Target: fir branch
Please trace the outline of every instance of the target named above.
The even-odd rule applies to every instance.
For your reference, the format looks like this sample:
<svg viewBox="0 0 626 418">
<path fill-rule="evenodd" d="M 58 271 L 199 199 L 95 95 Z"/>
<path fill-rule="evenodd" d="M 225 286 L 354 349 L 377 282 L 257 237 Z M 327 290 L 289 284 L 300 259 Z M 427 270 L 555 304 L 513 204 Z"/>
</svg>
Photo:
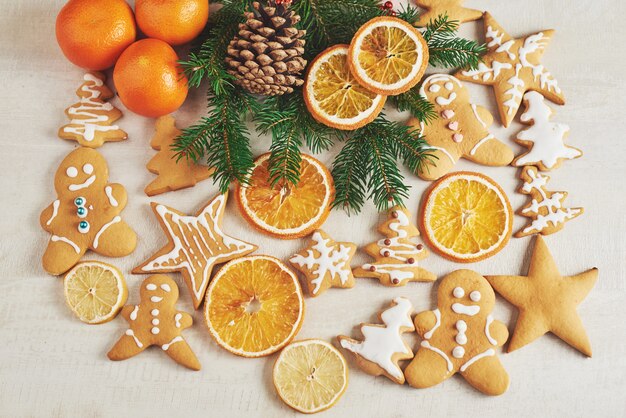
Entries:
<svg viewBox="0 0 626 418">
<path fill-rule="evenodd" d="M 349 214 L 353 209 L 357 214 L 362 207 L 367 197 L 368 159 L 368 155 L 365 151 L 360 137 L 351 137 L 346 142 L 344 146 L 337 156 L 333 165 L 332 174 L 335 184 L 335 198 L 333 203 L 333 207 L 341 207 Z"/>
<path fill-rule="evenodd" d="M 387 138 L 368 135 L 365 139 L 363 145 L 369 148 L 371 156 L 369 167 L 370 175 L 368 183 L 368 187 L 370 191 L 370 196 L 373 200 L 375 205 L 379 211 L 385 210 L 394 205 L 401 205 L 404 198 L 408 197 L 409 186 L 405 185 L 404 178 L 400 172 L 396 160 L 396 156 Z"/>
<path fill-rule="evenodd" d="M 402 5 L 402 9 L 397 13 L 396 17 L 405 21 L 411 24 L 413 24 L 419 19 L 420 13 L 417 7 L 412 6 L 408 4 Z"/>
<path fill-rule="evenodd" d="M 429 50 L 429 64 L 437 67 L 452 68 L 456 68 L 460 67 L 472 69 L 476 68 L 482 60 L 482 56 L 486 51 L 486 46 L 478 43 L 474 41 L 458 37 L 457 33 L 459 25 L 458 21 L 450 20 L 444 13 L 428 23 L 423 35 L 428 44 Z"/>
<path fill-rule="evenodd" d="M 397 96 L 393 96 L 389 98 L 394 102 L 399 111 L 408 111 L 416 118 L 422 122 L 427 123 L 437 118 L 437 115 L 434 109 L 434 105 L 421 95 L 418 88 L 414 88 Z"/>
</svg>

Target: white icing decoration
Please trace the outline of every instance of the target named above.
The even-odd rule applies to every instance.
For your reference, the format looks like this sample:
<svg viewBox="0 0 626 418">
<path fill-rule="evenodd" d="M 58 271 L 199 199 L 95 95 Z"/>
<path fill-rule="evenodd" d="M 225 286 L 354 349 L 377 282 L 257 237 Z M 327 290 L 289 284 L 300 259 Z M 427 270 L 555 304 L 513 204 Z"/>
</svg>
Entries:
<svg viewBox="0 0 626 418">
<path fill-rule="evenodd" d="M 410 352 L 401 336 L 401 328 L 414 328 L 410 316 L 412 310 L 412 306 L 409 300 L 405 298 L 399 297 L 394 300 L 396 305 L 384 311 L 381 316 L 382 321 L 387 326 L 383 327 L 376 325 L 365 325 L 361 328 L 364 338 L 362 342 L 355 343 L 348 340 L 341 340 L 342 347 L 378 365 L 382 368 L 390 375 L 396 378 L 400 379 L 403 375 L 402 371 L 393 360 L 394 354 L 398 353 L 409 354 Z"/>
<path fill-rule="evenodd" d="M 492 349 L 488 349 L 488 350 L 473 357 L 460 367 L 460 372 L 465 372 L 465 370 L 477 361 L 485 357 L 494 356 L 496 351 Z"/>
<path fill-rule="evenodd" d="M 171 287 L 167 284 L 163 284 L 160 286 L 162 290 L 166 292 L 170 292 L 171 291 Z"/>
<path fill-rule="evenodd" d="M 151 329 L 151 333 L 154 335 L 158 335 L 160 333 L 160 329 L 156 326 Z"/>
<path fill-rule="evenodd" d="M 96 179 L 96 175 L 91 175 L 85 182 L 78 184 L 70 184 L 68 188 L 70 191 L 74 191 L 81 190 L 81 189 L 89 187 Z"/>
<path fill-rule="evenodd" d="M 182 319 L 182 314 L 178 313 L 177 313 L 174 318 L 175 320 L 175 326 L 178 328 L 182 327 L 181 326 L 180 320 Z"/>
<path fill-rule="evenodd" d="M 93 84 L 85 83 L 81 88 L 82 92 L 87 92 L 89 96 L 80 98 L 80 105 L 71 107 L 67 110 L 69 115 L 73 117 L 67 125 L 63 127 L 63 131 L 69 133 L 78 135 L 87 141 L 94 141 L 96 132 L 103 132 L 119 130 L 120 128 L 116 125 L 107 126 L 100 124 L 109 120 L 109 116 L 105 114 L 99 114 L 94 112 L 101 111 L 110 111 L 114 108 L 110 103 L 100 100 L 101 92 L 93 88 L 100 87 L 104 84 L 100 79 L 88 73 L 84 75 L 84 80 L 93 82 Z"/>
<path fill-rule="evenodd" d="M 434 86 L 438 83 L 442 82 L 446 85 L 451 82 L 456 83 L 459 88 L 462 87 L 461 82 L 456 78 L 450 75 L 444 74 L 433 74 L 425 79 L 422 84 L 420 88 L 419 93 L 423 98 L 428 98 L 425 90 L 425 86 L 429 85 L 429 91 L 435 93 L 440 92 L 440 86 L 434 91 L 430 89 L 430 87 Z M 451 88 L 447 90 L 453 90 Z"/>
<path fill-rule="evenodd" d="M 155 318 L 153 320 L 152 318 L 151 324 L 157 326 L 155 325 L 159 325 L 160 322 L 159 319 Z"/>
<path fill-rule="evenodd" d="M 452 92 L 447 98 L 440 96 L 435 99 L 436 103 L 442 106 L 450 105 L 455 99 L 456 101 L 457 96 L 455 92 Z"/>
<path fill-rule="evenodd" d="M 310 282 L 314 286 L 312 293 L 317 294 L 326 275 L 329 275 L 331 280 L 337 276 L 340 280 L 341 284 L 345 284 L 349 280 L 350 270 L 349 262 L 351 248 L 340 244 L 338 250 L 330 243 L 331 239 L 324 239 L 320 232 L 315 232 L 312 236 L 313 246 L 306 251 L 306 256 L 298 254 L 294 255 L 290 260 L 293 263 L 310 270 L 314 277 Z M 317 258 L 315 255 L 315 250 L 320 254 Z"/>
<path fill-rule="evenodd" d="M 137 304 L 135 307 L 129 316 L 129 317 L 131 321 L 135 321 L 137 318 L 138 313 L 139 309 L 139 307 Z"/>
<path fill-rule="evenodd" d="M 71 178 L 75 178 L 78 174 L 78 171 L 76 167 L 72 166 L 71 166 L 66 169 L 66 175 Z"/>
<path fill-rule="evenodd" d="M 152 302 L 157 303 L 162 301 L 163 299 L 162 297 L 152 296 L 150 299 Z"/>
<path fill-rule="evenodd" d="M 50 225 L 54 219 L 55 219 L 58 214 L 58 210 L 60 205 L 60 200 L 55 200 L 53 203 L 53 212 L 51 216 L 47 222 L 46 221 L 46 225 Z"/>
<path fill-rule="evenodd" d="M 436 93 L 440 91 L 440 86 L 434 84 L 430 86 L 429 89 L 430 92 Z"/>
<path fill-rule="evenodd" d="M 154 309 L 151 311 L 151 315 L 154 316 L 155 316 L 159 315 L 159 311 L 158 309 Z"/>
<path fill-rule="evenodd" d="M 424 338 L 429 340 L 432 336 L 434 332 L 441 324 L 441 314 L 439 309 L 434 309 L 436 310 L 432 311 L 435 316 L 436 320 L 436 322 L 432 329 L 427 332 L 424 333 Z"/>
<path fill-rule="evenodd" d="M 523 229 L 523 233 L 527 234 L 530 233 L 540 232 L 551 225 L 556 226 L 563 223 L 567 220 L 572 219 L 579 215 L 583 211 L 579 208 L 562 208 L 561 200 L 564 199 L 565 195 L 555 191 L 549 199 L 544 188 L 549 178 L 536 171 L 534 167 L 527 170 L 528 175 L 532 178 L 531 183 L 525 182 L 521 189 L 528 194 L 534 189 L 543 197 L 540 203 L 536 199 L 532 199 L 530 206 L 521 210 L 523 214 L 533 213 L 537 214 L 536 218 L 532 220 L 531 224 Z M 544 207 L 548 212 L 544 215 L 538 211 Z"/>
<path fill-rule="evenodd" d="M 453 296 L 456 298 L 462 298 L 465 294 L 464 289 L 460 287 L 455 287 L 453 291 Z"/>
<path fill-rule="evenodd" d="M 113 195 L 111 186 L 106 186 L 105 189 L 105 193 L 112 207 L 117 207 L 119 203 L 118 202 Z"/>
<path fill-rule="evenodd" d="M 458 344 L 463 345 L 467 344 L 468 339 L 467 338 L 466 332 L 468 327 L 466 322 L 462 320 L 458 320 L 455 325 L 457 330 L 457 335 L 455 336 L 455 340 Z"/>
<path fill-rule="evenodd" d="M 527 109 L 521 116 L 520 120 L 523 122 L 533 122 L 532 126 L 518 133 L 517 140 L 532 141 L 532 147 L 529 152 L 518 159 L 514 165 L 519 166 L 541 162 L 547 169 L 551 169 L 558 163 L 559 159 L 572 159 L 583 155 L 580 151 L 564 144 L 564 138 L 570 129 L 568 125 L 559 123 L 554 123 L 550 122 L 552 115 L 552 109 L 546 104 L 543 96 L 536 92 L 532 91 L 524 94 L 524 100 L 527 101 Z"/>
<path fill-rule="evenodd" d="M 469 296 L 470 296 L 470 299 L 474 302 L 479 302 L 481 299 L 481 294 L 480 292 L 476 290 L 477 291 L 472 291 Z"/>
<path fill-rule="evenodd" d="M 421 346 L 430 350 L 438 354 L 446 361 L 447 367 L 448 372 L 451 372 L 453 368 L 453 365 L 451 361 L 447 355 L 441 350 L 437 348 L 430 345 L 428 341 L 425 340 L 421 342 Z"/>
<path fill-rule="evenodd" d="M 219 195 L 197 216 L 183 216 L 171 211 L 163 205 L 156 205 L 156 212 L 162 220 L 174 245 L 171 251 L 156 258 L 141 270 L 151 272 L 164 270 L 183 269 L 187 270 L 191 281 L 193 294 L 196 300 L 201 300 L 204 295 L 202 291 L 206 289 L 211 269 L 210 267 L 219 261 L 254 249 L 252 245 L 225 235 L 218 224 L 218 217 L 224 211 L 225 199 L 224 195 Z M 195 243 L 204 257 L 196 258 L 188 251 L 191 247 L 186 234 L 192 234 Z M 206 233 L 216 249 L 212 249 L 204 235 Z M 201 269 L 201 277 L 196 276 L 197 269 Z M 171 221 L 165 217 L 171 217 Z M 184 246 L 181 237 L 185 242 Z M 201 282 L 197 283 L 198 278 Z"/>
<path fill-rule="evenodd" d="M 449 81 L 445 83 L 444 87 L 449 91 L 453 90 L 454 86 L 453 86 L 452 82 Z"/>
<path fill-rule="evenodd" d="M 459 303 L 454 303 L 451 307 L 454 312 L 458 314 L 468 315 L 469 316 L 473 316 L 479 313 L 480 309 L 480 306 L 476 305 L 466 305 Z"/>
<path fill-rule="evenodd" d="M 70 245 L 74 249 L 77 254 L 80 254 L 81 251 L 79 246 L 68 238 L 62 236 L 52 235 L 51 237 L 51 241 L 54 242 L 63 242 Z"/>
<path fill-rule="evenodd" d="M 94 249 L 97 249 L 99 244 L 99 239 L 102 234 L 103 233 L 112 225 L 116 223 L 121 222 L 121 217 L 119 216 L 115 216 L 110 222 L 102 226 L 100 230 L 97 233 L 94 239 L 93 246 Z"/>
<path fill-rule="evenodd" d="M 515 41 L 516 40 L 509 40 L 498 47 L 495 52 L 506 52 L 508 56 L 511 60 L 515 58 L 515 54 L 510 51 L 510 48 L 514 45 Z"/>
<path fill-rule="evenodd" d="M 462 358 L 465 354 L 465 350 L 464 348 L 460 346 L 455 346 L 452 352 L 453 357 L 458 358 Z"/>
<path fill-rule="evenodd" d="M 93 173 L 94 169 L 93 165 L 89 163 L 86 164 L 82 166 L 84 167 L 82 169 L 85 174 L 90 175 Z"/>
<path fill-rule="evenodd" d="M 136 337 L 132 329 L 128 329 L 125 333 L 127 336 L 131 336 L 135 342 L 138 347 L 142 349 L 143 345 L 140 340 Z"/>
<path fill-rule="evenodd" d="M 481 124 L 484 128 L 487 128 L 488 126 L 486 122 L 480 117 L 478 110 L 477 105 L 473 104 L 471 104 L 471 107 L 475 117 Z"/>
<path fill-rule="evenodd" d="M 427 145 L 427 146 L 423 148 L 426 150 L 432 149 L 433 150 L 438 150 L 444 153 L 450 160 L 454 165 L 456 163 L 454 159 L 450 153 L 449 152 L 449 151 L 444 148 L 434 146 L 430 145 Z"/>
<path fill-rule="evenodd" d="M 494 320 L 492 316 L 488 315 L 486 320 L 485 331 L 486 336 L 488 340 L 492 345 L 497 346 L 497 340 L 494 339 L 491 335 L 489 330 L 491 324 Z"/>
<path fill-rule="evenodd" d="M 175 336 L 170 342 L 163 345 L 161 347 L 163 351 L 167 351 L 171 345 L 172 345 L 177 342 L 181 342 L 184 341 L 182 337 L 180 336 Z"/>
<path fill-rule="evenodd" d="M 79 223 L 78 230 L 79 232 L 85 234 L 89 232 L 90 228 L 90 224 L 89 223 L 85 224 L 88 226 L 84 227 L 81 227 Z"/>
<path fill-rule="evenodd" d="M 520 70 L 522 69 L 522 65 L 518 63 L 515 67 L 515 72 L 507 82 L 511 87 L 505 92 L 503 97 L 510 97 L 502 105 L 508 108 L 507 113 L 510 115 L 517 111 L 525 90 L 525 82 L 519 76 Z"/>
<path fill-rule="evenodd" d="M 490 140 L 495 138 L 492 134 L 488 134 L 485 138 L 482 139 L 478 142 L 476 144 L 472 149 L 471 148 L 470 155 L 475 155 L 475 154 L 480 146 L 481 147 L 485 143 Z"/>
<path fill-rule="evenodd" d="M 148 283 L 146 286 L 146 289 L 152 291 L 156 290 L 157 288 L 156 284 L 152 283 Z"/>
</svg>

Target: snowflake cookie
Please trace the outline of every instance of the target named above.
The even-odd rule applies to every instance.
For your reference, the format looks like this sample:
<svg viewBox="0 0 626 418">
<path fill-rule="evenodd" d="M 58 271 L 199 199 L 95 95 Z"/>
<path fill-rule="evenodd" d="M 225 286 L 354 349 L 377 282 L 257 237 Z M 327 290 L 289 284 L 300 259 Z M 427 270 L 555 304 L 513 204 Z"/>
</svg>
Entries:
<svg viewBox="0 0 626 418">
<path fill-rule="evenodd" d="M 404 385 L 405 377 L 398 364 L 399 361 L 413 358 L 413 353 L 411 349 L 403 339 L 401 334 L 415 330 L 411 318 L 413 307 L 409 300 L 402 297 L 395 298 L 390 307 L 378 315 L 384 325 L 368 324 L 362 324 L 360 328 L 363 335 L 363 341 L 358 341 L 345 336 L 338 336 L 339 344 L 345 349 L 353 353 L 359 367 L 367 373 L 375 376 L 384 375 L 396 383 Z"/>
<path fill-rule="evenodd" d="M 356 245 L 348 242 L 336 242 L 322 230 L 317 230 L 311 237 L 309 246 L 290 258 L 290 263 L 305 275 L 309 296 L 316 297 L 331 287 L 348 288 L 354 287 L 355 282 L 350 263 L 356 251 Z"/>
</svg>

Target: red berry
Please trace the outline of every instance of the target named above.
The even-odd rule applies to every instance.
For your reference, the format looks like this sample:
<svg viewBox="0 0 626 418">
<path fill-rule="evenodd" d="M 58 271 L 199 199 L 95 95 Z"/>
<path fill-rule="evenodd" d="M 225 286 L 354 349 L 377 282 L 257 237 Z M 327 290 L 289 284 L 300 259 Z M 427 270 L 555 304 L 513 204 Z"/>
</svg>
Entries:
<svg viewBox="0 0 626 418">
<path fill-rule="evenodd" d="M 384 8 L 389 10 L 393 8 L 393 2 L 391 1 L 386 1 L 384 4 Z"/>
</svg>

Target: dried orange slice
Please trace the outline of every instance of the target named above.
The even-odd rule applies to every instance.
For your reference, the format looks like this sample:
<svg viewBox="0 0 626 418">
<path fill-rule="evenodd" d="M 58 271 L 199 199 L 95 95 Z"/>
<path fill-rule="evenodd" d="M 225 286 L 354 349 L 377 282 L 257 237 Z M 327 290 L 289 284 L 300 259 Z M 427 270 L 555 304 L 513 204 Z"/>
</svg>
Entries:
<svg viewBox="0 0 626 418">
<path fill-rule="evenodd" d="M 506 195 L 500 186 L 492 179 L 479 173 L 469 172 L 456 172 L 444 176 L 434 184 L 426 196 L 421 219 L 422 225 L 426 240 L 439 254 L 454 261 L 466 263 L 478 261 L 493 256 L 507 244 L 511 236 L 513 216 L 512 208 Z"/>
<path fill-rule="evenodd" d="M 284 182 L 280 182 L 272 187 L 269 171 L 269 163 L 270 153 L 257 157 L 247 185 L 239 185 L 236 196 L 241 212 L 245 219 L 260 231 L 281 239 L 292 239 L 307 236 L 324 223 L 329 214 L 335 191 L 331 174 L 322 163 L 310 156 L 303 154 L 300 169 L 300 179 L 297 185 Z"/>
<path fill-rule="evenodd" d="M 410 24 L 398 18 L 386 16 L 382 16 L 370 20 L 359 29 L 351 41 L 348 60 L 352 74 L 360 84 L 369 90 L 382 95 L 396 95 L 407 91 L 416 85 L 422 77 L 428 64 L 429 58 L 428 46 L 420 32 Z"/>
<path fill-rule="evenodd" d="M 67 273 L 64 279 L 64 293 L 67 304 L 75 315 L 82 321 L 89 324 L 101 324 L 112 320 L 118 313 L 126 302 L 128 294 L 126 283 L 122 274 L 116 267 L 97 261 L 86 261 L 77 264 Z"/>
<path fill-rule="evenodd" d="M 267 256 L 249 256 L 234 260 L 224 265 L 213 279 L 207 291 L 205 307 L 206 322 L 211 335 L 220 346 L 233 353 L 245 357 L 259 357 L 271 354 L 281 349 L 293 339 L 301 327 L 304 315 L 304 300 L 300 285 L 296 276 L 287 266 L 275 258 Z"/>
<path fill-rule="evenodd" d="M 316 413 L 332 407 L 340 398 L 346 390 L 348 382 L 348 367 L 345 359 L 339 351 L 329 343 L 319 340 L 303 340 L 291 344 L 282 351 L 276 361 L 273 371 L 273 378 L 275 387 L 282 400 L 289 406 L 300 412 L 307 413 Z"/>
<path fill-rule="evenodd" d="M 306 105 L 310 113 L 318 122 L 340 130 L 354 130 L 367 124 L 376 118 L 381 111 L 387 98 L 368 90 L 360 85 L 350 71 L 348 61 L 348 45 L 336 45 L 325 50 L 317 56 L 309 66 L 303 92 Z"/>
</svg>

